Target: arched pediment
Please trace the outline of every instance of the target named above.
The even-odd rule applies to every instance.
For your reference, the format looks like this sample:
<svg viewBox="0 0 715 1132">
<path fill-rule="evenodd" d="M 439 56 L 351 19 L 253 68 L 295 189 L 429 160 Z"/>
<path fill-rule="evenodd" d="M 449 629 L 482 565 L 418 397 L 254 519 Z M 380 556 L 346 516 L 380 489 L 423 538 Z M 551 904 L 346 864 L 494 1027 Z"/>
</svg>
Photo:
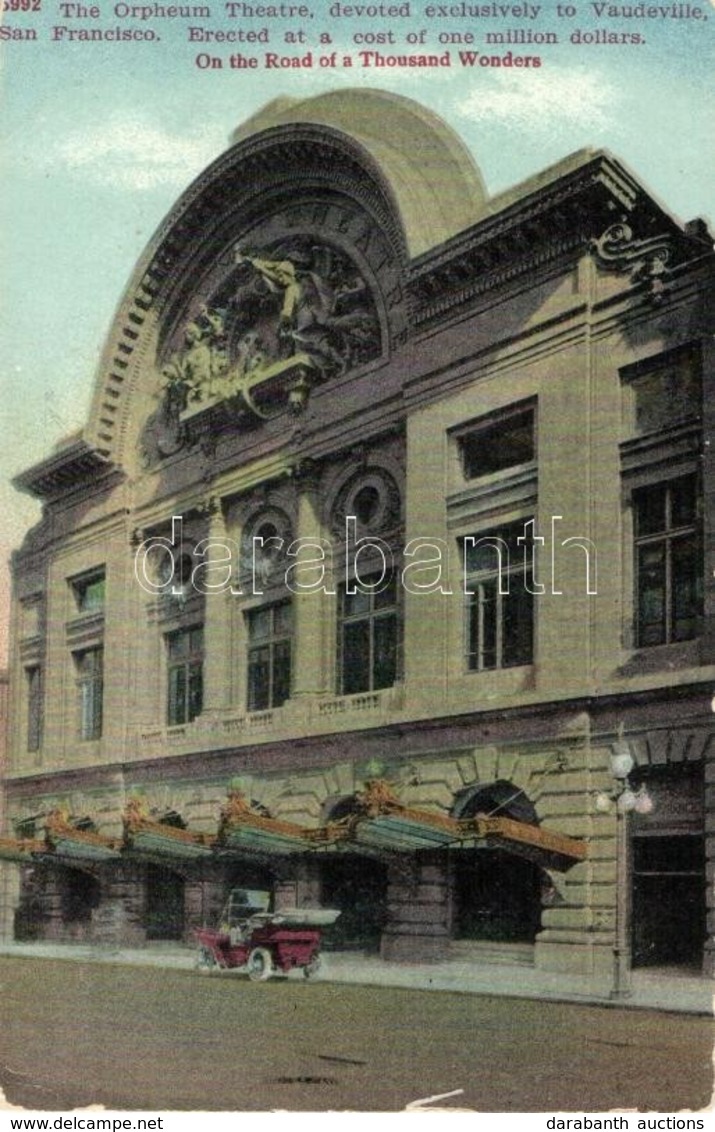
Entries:
<svg viewBox="0 0 715 1132">
<path fill-rule="evenodd" d="M 406 237 L 409 254 L 413 258 L 450 238 L 480 219 L 487 212 L 487 193 L 479 168 L 459 136 L 435 113 L 411 99 L 382 90 L 356 88 L 330 92 L 306 99 L 280 97 L 268 104 L 236 130 L 234 139 L 242 140 L 268 128 L 293 122 L 321 124 L 344 132 L 357 141 L 375 162 L 393 195 Z"/>
<path fill-rule="evenodd" d="M 251 423 L 300 404 L 306 388 L 384 357 L 407 336 L 408 316 L 403 279 L 409 256 L 407 236 L 393 188 L 371 153 L 344 132 L 321 124 L 291 123 L 273 126 L 234 145 L 187 190 L 149 244 L 129 284 L 104 350 L 85 440 L 105 459 L 125 467 L 160 460 L 178 450 L 197 417 L 218 405 L 223 416 Z"/>
</svg>

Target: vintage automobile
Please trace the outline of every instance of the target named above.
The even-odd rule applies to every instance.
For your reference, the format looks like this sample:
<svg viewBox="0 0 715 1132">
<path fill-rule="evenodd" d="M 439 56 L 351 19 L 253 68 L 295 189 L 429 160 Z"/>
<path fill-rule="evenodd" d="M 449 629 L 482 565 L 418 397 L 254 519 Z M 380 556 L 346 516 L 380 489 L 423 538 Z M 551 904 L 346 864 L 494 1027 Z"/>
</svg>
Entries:
<svg viewBox="0 0 715 1132">
<path fill-rule="evenodd" d="M 337 909 L 293 908 L 270 911 L 271 893 L 259 890 L 233 889 L 219 919 L 219 927 L 198 929 L 195 934 L 199 945 L 196 968 L 204 973 L 213 969 L 244 969 L 252 981 L 263 981 L 278 973 L 287 974 L 294 969 L 302 969 L 305 978 L 313 978 L 320 966 L 321 929 L 334 923 L 340 914 Z"/>
</svg>

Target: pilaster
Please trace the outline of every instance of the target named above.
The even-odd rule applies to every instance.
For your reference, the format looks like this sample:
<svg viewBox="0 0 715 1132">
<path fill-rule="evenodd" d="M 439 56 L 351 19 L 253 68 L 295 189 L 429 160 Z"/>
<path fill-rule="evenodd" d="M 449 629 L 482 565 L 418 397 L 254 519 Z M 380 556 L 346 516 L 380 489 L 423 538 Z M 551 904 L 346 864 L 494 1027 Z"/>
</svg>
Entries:
<svg viewBox="0 0 715 1132">
<path fill-rule="evenodd" d="M 292 693 L 294 697 L 325 694 L 329 691 L 330 619 L 331 598 L 332 580 L 329 561 L 322 562 L 322 576 L 320 564 L 313 565 L 320 556 L 324 543 L 320 521 L 319 470 L 311 465 L 299 468 L 295 477 L 298 499 L 298 513 L 295 566 L 291 571 L 293 600 L 294 646 Z"/>
<path fill-rule="evenodd" d="M 203 712 L 217 712 L 230 706 L 231 698 L 231 575 L 235 556 L 232 552 L 232 545 L 227 538 L 225 517 L 220 500 L 211 499 L 207 506 L 209 520 L 205 560 L 207 569 L 201 571 L 201 586 L 205 595 L 204 632 L 204 685 Z"/>
</svg>

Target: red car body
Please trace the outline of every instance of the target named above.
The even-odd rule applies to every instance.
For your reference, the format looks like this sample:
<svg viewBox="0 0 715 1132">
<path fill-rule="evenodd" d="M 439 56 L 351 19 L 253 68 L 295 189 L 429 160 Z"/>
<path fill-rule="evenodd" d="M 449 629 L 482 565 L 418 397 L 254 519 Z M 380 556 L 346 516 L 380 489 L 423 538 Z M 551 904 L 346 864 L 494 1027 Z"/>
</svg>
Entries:
<svg viewBox="0 0 715 1132">
<path fill-rule="evenodd" d="M 222 913 L 220 928 L 200 928 L 196 933 L 199 949 L 196 967 L 203 970 L 244 968 L 253 981 L 263 981 L 275 973 L 286 974 L 297 968 L 302 969 L 306 978 L 312 977 L 320 966 L 321 928 L 335 922 L 340 913 L 336 910 L 291 908 L 272 913 L 266 910 L 270 894 L 251 890 L 233 890 Z"/>
</svg>

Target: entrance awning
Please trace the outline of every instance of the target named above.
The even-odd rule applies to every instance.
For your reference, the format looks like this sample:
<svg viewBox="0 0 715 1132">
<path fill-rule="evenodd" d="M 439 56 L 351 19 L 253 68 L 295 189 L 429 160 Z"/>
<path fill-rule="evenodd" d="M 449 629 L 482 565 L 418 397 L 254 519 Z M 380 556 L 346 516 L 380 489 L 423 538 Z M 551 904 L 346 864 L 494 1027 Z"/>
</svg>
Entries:
<svg viewBox="0 0 715 1132">
<path fill-rule="evenodd" d="M 584 841 L 531 824 L 520 822 L 504 816 L 479 816 L 459 821 L 459 838 L 466 847 L 470 841 L 487 843 L 531 860 L 542 867 L 563 871 L 587 857 L 587 846 Z"/>
<path fill-rule="evenodd" d="M 281 856 L 321 852 L 362 852 L 373 857 L 385 853 L 411 853 L 433 849 L 467 849 L 489 845 L 528 859 L 542 867 L 562 871 L 587 858 L 586 842 L 515 818 L 495 815 L 458 819 L 442 813 L 401 805 L 389 783 L 373 779 L 355 797 L 352 813 L 318 828 L 307 828 L 292 822 L 273 818 L 251 806 L 240 791 L 232 791 L 222 811 L 218 837 L 153 820 L 141 800 L 132 799 L 125 808 L 123 840 L 109 838 L 90 830 L 76 828 L 61 810 L 47 816 L 44 840 L 0 838 L 0 860 L 27 862 L 38 859 L 82 867 L 113 861 L 125 857 L 167 865 L 244 855 Z"/>
<path fill-rule="evenodd" d="M 72 825 L 66 814 L 61 811 L 54 811 L 48 815 L 45 824 L 45 841 L 43 849 L 46 856 L 60 859 L 69 863 L 86 864 L 99 863 L 119 858 L 121 845 L 116 841 L 90 830 L 79 829 Z"/>
<path fill-rule="evenodd" d="M 457 822 L 445 815 L 396 805 L 385 812 L 360 819 L 354 825 L 352 838 L 358 845 L 404 852 L 443 847 L 454 842 L 458 835 Z"/>
<path fill-rule="evenodd" d="M 184 863 L 211 858 L 214 839 L 206 834 L 181 828 L 152 820 L 141 803 L 132 799 L 126 806 L 124 814 L 124 850 L 132 856 L 160 863 Z"/>
<path fill-rule="evenodd" d="M 501 816 L 480 816 L 468 819 L 456 819 L 444 814 L 401 805 L 390 785 L 382 780 L 373 780 L 366 783 L 365 790 L 355 795 L 355 808 L 352 814 L 318 830 L 306 831 L 312 845 L 316 848 L 341 848 L 345 850 L 353 846 L 378 851 L 407 852 L 447 847 L 466 848 L 489 844 L 529 859 L 545 868 L 565 870 L 587 856 L 586 842 L 532 824 Z"/>
<path fill-rule="evenodd" d="M 370 780 L 364 790 L 355 795 L 354 812 L 345 818 L 309 832 L 308 836 L 315 847 L 332 848 L 357 846 L 364 849 L 404 852 L 443 847 L 455 841 L 459 835 L 458 823 L 447 815 L 406 807 L 400 804 L 389 784 L 381 780 Z"/>
<path fill-rule="evenodd" d="M 100 835 L 92 830 L 80 829 L 73 825 L 65 811 L 55 810 L 48 814 L 45 821 L 43 838 L 25 839 L 0 838 L 0 859 L 22 863 L 33 861 L 62 864 L 78 867 L 92 865 L 119 858 L 121 845 L 117 840 Z"/>
<path fill-rule="evenodd" d="M 27 863 L 33 861 L 34 855 L 45 851 L 46 846 L 44 841 L 28 839 L 0 838 L 0 860 L 19 863 Z"/>
<path fill-rule="evenodd" d="M 217 849 L 225 851 L 250 852 L 277 855 L 287 855 L 303 852 L 310 847 L 307 829 L 294 823 L 272 818 L 257 812 L 250 805 L 240 791 L 232 791 L 222 811 Z"/>
</svg>

